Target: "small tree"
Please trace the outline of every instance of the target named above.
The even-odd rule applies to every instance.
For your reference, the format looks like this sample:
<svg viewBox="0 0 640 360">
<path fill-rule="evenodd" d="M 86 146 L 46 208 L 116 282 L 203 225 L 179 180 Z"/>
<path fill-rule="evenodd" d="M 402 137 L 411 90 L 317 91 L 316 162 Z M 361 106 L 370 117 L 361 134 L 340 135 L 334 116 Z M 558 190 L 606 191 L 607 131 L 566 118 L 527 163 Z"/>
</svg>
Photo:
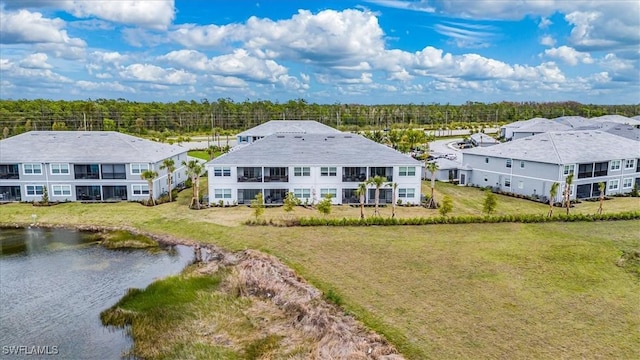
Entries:
<svg viewBox="0 0 640 360">
<path fill-rule="evenodd" d="M 374 176 L 376 177 L 369 178 L 366 183 L 374 186 L 375 188 L 375 199 L 374 216 L 379 216 L 379 206 L 380 188 L 385 184 L 386 180 L 386 178 L 381 176 Z"/>
<path fill-rule="evenodd" d="M 253 212 L 257 222 L 258 218 L 264 213 L 265 204 L 264 206 L 264 198 L 262 192 L 259 192 L 251 202 L 250 206 L 253 210 Z"/>
<path fill-rule="evenodd" d="M 439 165 L 435 162 L 429 162 L 426 166 L 427 170 L 430 172 L 431 184 L 431 193 L 430 198 L 427 204 L 427 208 L 433 209 L 437 208 L 437 204 L 434 197 L 435 184 L 435 180 L 437 172 L 439 168 Z"/>
<path fill-rule="evenodd" d="M 172 175 L 173 173 L 176 169 L 174 160 L 170 158 L 166 158 L 168 159 L 163 160 L 162 164 L 160 167 L 161 170 L 167 169 L 167 179 L 169 191 L 169 202 L 172 202 L 172 186 L 173 180 Z"/>
<path fill-rule="evenodd" d="M 571 203 L 570 198 L 571 187 L 573 180 L 574 174 L 572 173 L 566 177 L 565 181 L 565 185 L 563 194 L 564 200 L 564 204 L 562 205 L 566 206 L 566 214 L 569 215 Z"/>
<path fill-rule="evenodd" d="M 156 178 L 157 178 L 158 174 L 158 173 L 152 170 L 149 169 L 144 171 L 141 174 L 141 179 L 146 180 L 148 184 L 149 194 L 149 199 L 148 204 L 155 206 L 155 200 L 153 194 L 153 183 Z"/>
<path fill-rule="evenodd" d="M 487 214 L 491 214 L 496 211 L 495 210 L 497 206 L 497 196 L 490 190 L 486 190 L 485 193 L 485 197 L 483 207 L 483 211 Z"/>
<path fill-rule="evenodd" d="M 317 208 L 322 214 L 326 216 L 326 215 L 330 214 L 332 207 L 332 199 L 333 195 L 328 193 L 323 197 L 323 199 L 318 202 Z"/>
<path fill-rule="evenodd" d="M 299 201 L 295 196 L 293 192 L 288 192 L 284 200 L 283 208 L 286 213 L 289 213 L 294 210 L 294 207 L 299 204 Z"/>
<path fill-rule="evenodd" d="M 359 196 L 360 206 L 360 218 L 363 219 L 365 218 L 364 209 L 365 200 L 367 191 L 367 183 L 364 183 L 364 182 L 359 184 L 357 189 L 356 191 L 356 195 Z"/>
<path fill-rule="evenodd" d="M 47 187 L 45 187 L 47 186 L 43 187 L 43 191 L 42 198 L 41 202 L 46 205 L 49 203 L 49 199 Z"/>
<path fill-rule="evenodd" d="M 633 186 L 632 191 L 631 190 L 630 194 L 632 197 L 636 197 L 640 196 L 640 190 L 638 184 L 638 182 L 635 182 Z"/>
<path fill-rule="evenodd" d="M 202 173 L 204 169 L 202 165 L 198 161 L 194 160 L 190 160 L 187 162 L 183 161 L 182 165 L 186 167 L 186 172 L 191 181 L 193 192 L 192 199 L 190 204 L 190 208 L 200 209 L 199 188 L 199 180 Z"/>
<path fill-rule="evenodd" d="M 395 183 L 387 183 L 386 187 L 387 186 L 388 186 L 392 188 L 392 218 L 395 218 L 396 214 L 396 196 L 397 192 L 398 184 L 394 182 Z"/>
<path fill-rule="evenodd" d="M 556 196 L 557 196 L 558 191 L 559 187 L 559 183 L 555 182 L 551 186 L 549 194 L 550 195 L 549 204 L 550 208 L 549 209 L 548 216 L 551 217 L 553 213 L 553 208 Z"/>
<path fill-rule="evenodd" d="M 602 214 L 603 210 L 603 205 L 605 194 L 605 184 L 604 182 L 600 182 L 598 185 L 599 193 L 600 191 L 599 198 L 599 207 L 597 212 L 598 214 Z"/>
<path fill-rule="evenodd" d="M 440 205 L 439 211 L 442 216 L 445 216 L 453 210 L 453 203 L 451 197 L 447 195 L 445 195 L 442 200 L 441 207 Z"/>
</svg>

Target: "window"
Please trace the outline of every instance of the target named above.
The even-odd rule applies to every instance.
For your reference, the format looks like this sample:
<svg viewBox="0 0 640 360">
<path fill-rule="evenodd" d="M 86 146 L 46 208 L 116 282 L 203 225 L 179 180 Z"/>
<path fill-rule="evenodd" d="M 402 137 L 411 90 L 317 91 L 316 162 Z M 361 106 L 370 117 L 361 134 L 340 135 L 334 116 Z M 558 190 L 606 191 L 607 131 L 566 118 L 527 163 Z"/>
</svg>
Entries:
<svg viewBox="0 0 640 360">
<path fill-rule="evenodd" d="M 608 163 L 606 162 L 602 162 L 600 163 L 595 163 L 594 166 L 594 177 L 605 176 L 609 175 L 608 174 Z"/>
<path fill-rule="evenodd" d="M 214 167 L 214 176 L 219 177 L 223 177 L 221 176 L 227 177 L 231 176 L 231 172 L 230 167 Z"/>
<path fill-rule="evenodd" d="M 310 167 L 294 167 L 294 176 L 310 176 Z"/>
<path fill-rule="evenodd" d="M 75 179 L 99 179 L 100 177 L 99 168 L 99 164 L 74 164 L 74 175 Z"/>
<path fill-rule="evenodd" d="M 485 159 L 485 163 L 489 163 L 489 159 L 487 156 Z"/>
<path fill-rule="evenodd" d="M 615 180 L 610 180 L 608 183 L 608 190 L 618 190 L 619 186 L 619 179 L 613 179 Z"/>
<path fill-rule="evenodd" d="M 587 164 L 579 164 L 578 169 L 578 179 L 585 178 L 589 178 L 593 176 L 593 166 L 592 162 Z"/>
<path fill-rule="evenodd" d="M 53 196 L 71 196 L 71 186 L 69 185 L 52 185 L 52 190 Z"/>
<path fill-rule="evenodd" d="M 511 168 L 512 166 L 512 161 L 511 159 L 507 159 L 506 162 L 506 166 L 507 168 Z"/>
<path fill-rule="evenodd" d="M 571 164 L 573 165 L 565 165 L 564 168 L 563 175 L 567 176 L 574 173 L 575 171 L 575 165 Z"/>
<path fill-rule="evenodd" d="M 401 198 L 414 198 L 415 196 L 415 189 L 411 188 L 402 188 L 398 189 L 398 197 Z"/>
<path fill-rule="evenodd" d="M 633 187 L 633 178 L 627 178 L 623 179 L 623 189 L 628 189 Z"/>
<path fill-rule="evenodd" d="M 307 199 L 311 197 L 311 193 L 310 189 L 294 189 L 294 195 L 296 198 L 303 199 Z"/>
<path fill-rule="evenodd" d="M 0 165 L 0 179 L 19 179 L 19 169 L 18 164 L 2 164 L 4 165 Z"/>
<path fill-rule="evenodd" d="M 323 197 L 323 198 L 328 194 L 329 194 L 334 198 L 338 197 L 337 196 L 337 189 L 321 189 L 320 192 L 321 197 Z"/>
<path fill-rule="evenodd" d="M 505 187 L 511 187 L 511 180 L 509 179 L 505 179 L 504 184 Z"/>
<path fill-rule="evenodd" d="M 41 164 L 37 164 L 33 163 L 35 164 L 23 164 L 23 170 L 25 175 L 28 174 L 42 174 L 42 168 Z"/>
<path fill-rule="evenodd" d="M 520 168 L 525 168 L 525 161 L 520 161 Z"/>
<path fill-rule="evenodd" d="M 34 196 L 39 195 L 43 195 L 44 191 L 44 186 L 40 185 L 27 185 L 26 188 L 27 195 Z"/>
<path fill-rule="evenodd" d="M 231 189 L 215 189 L 214 192 L 214 198 L 217 199 L 230 199 L 231 197 Z"/>
<path fill-rule="evenodd" d="M 147 184 L 141 184 L 135 185 L 136 184 L 132 185 L 132 191 L 133 195 L 149 195 L 149 188 Z"/>
<path fill-rule="evenodd" d="M 399 167 L 399 176 L 415 176 L 416 170 L 416 168 L 414 167 L 406 167 L 403 166 Z"/>
<path fill-rule="evenodd" d="M 337 168 L 335 167 L 321 167 L 321 176 L 337 176 Z"/>
<path fill-rule="evenodd" d="M 612 160 L 610 163 L 610 169 L 611 171 L 615 171 L 620 170 L 621 166 L 621 160 Z"/>
<path fill-rule="evenodd" d="M 633 169 L 635 166 L 635 159 L 626 159 L 624 168 L 627 169 Z"/>
<path fill-rule="evenodd" d="M 131 166 L 131 174 L 142 174 L 144 171 L 149 170 L 149 164 L 145 163 L 132 163 Z"/>
<path fill-rule="evenodd" d="M 102 179 L 126 179 L 126 168 L 124 164 L 101 164 L 102 170 Z"/>
<path fill-rule="evenodd" d="M 69 164 L 51 164 L 50 166 L 52 176 L 53 175 L 69 174 Z"/>
</svg>

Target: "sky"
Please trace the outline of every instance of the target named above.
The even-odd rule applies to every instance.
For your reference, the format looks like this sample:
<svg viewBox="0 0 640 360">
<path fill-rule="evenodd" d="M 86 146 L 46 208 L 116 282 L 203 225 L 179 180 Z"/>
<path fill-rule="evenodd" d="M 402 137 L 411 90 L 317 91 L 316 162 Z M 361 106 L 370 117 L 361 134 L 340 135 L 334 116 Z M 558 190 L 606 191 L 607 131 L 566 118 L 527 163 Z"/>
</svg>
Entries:
<svg viewBox="0 0 640 360">
<path fill-rule="evenodd" d="M 99 98 L 165 102 L 221 99 L 284 102 L 301 98 L 311 103 L 410 104 L 523 101 L 543 102 L 570 101 L 592 104 L 640 104 L 640 1 L 544 0 L 335 0 L 323 1 L 253 0 L 0 0 L 0 99 L 24 99 L 83 100 Z"/>
</svg>

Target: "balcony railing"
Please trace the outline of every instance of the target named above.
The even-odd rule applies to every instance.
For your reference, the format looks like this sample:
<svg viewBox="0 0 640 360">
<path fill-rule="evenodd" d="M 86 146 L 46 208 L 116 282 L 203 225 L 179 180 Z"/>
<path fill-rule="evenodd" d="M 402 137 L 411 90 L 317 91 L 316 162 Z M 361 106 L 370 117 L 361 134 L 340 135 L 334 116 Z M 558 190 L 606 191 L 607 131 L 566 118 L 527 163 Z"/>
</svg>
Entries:
<svg viewBox="0 0 640 360">
<path fill-rule="evenodd" d="M 346 175 L 342 177 L 342 181 L 345 182 L 362 182 L 366 181 L 366 175 L 362 174 L 363 175 L 353 176 L 348 176 Z"/>
<path fill-rule="evenodd" d="M 262 176 L 254 177 L 238 176 L 238 182 L 262 182 Z"/>
<path fill-rule="evenodd" d="M 288 182 L 288 176 L 286 175 L 275 175 L 270 176 L 264 176 L 264 182 Z"/>
</svg>

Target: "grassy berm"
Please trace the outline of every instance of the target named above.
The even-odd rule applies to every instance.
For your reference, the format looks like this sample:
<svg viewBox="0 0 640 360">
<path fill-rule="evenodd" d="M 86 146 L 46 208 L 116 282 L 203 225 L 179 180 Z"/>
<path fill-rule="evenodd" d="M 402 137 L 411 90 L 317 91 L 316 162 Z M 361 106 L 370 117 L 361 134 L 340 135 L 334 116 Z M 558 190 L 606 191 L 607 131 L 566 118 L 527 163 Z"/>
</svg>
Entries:
<svg viewBox="0 0 640 360">
<path fill-rule="evenodd" d="M 64 204 L 48 207 L 14 204 L 0 206 L 0 221 L 6 224 L 30 223 L 32 213 L 44 224 L 131 226 L 146 232 L 170 235 L 224 248 L 241 263 L 244 255 L 258 250 L 276 257 L 302 278 L 324 293 L 323 298 L 342 305 L 335 314 L 348 313 L 383 337 L 405 357 L 411 359 L 640 359 L 640 221 L 517 224 L 512 223 L 389 227 L 335 227 L 289 228 L 241 225 L 253 215 L 249 207 L 213 208 L 198 211 L 186 209 L 189 195 L 184 191 L 177 202 L 148 208 L 135 204 Z M 214 269 L 188 269 L 184 274 L 161 281 L 143 292 L 135 291 L 123 299 L 113 317 L 115 323 L 152 315 L 139 332 L 132 330 L 137 348 L 158 349 L 149 358 L 320 358 L 318 337 L 297 338 L 278 329 L 296 324 L 288 311 L 263 292 L 243 292 L 237 268 L 229 265 Z M 438 184 L 436 196 L 451 195 L 454 199 L 454 215 L 481 214 L 483 193 L 475 189 Z M 524 200 L 499 196 L 496 214 L 525 213 L 547 213 L 548 206 Z M 638 198 L 616 198 L 605 201 L 604 212 L 640 210 Z M 314 209 L 296 208 L 290 215 L 279 208 L 265 210 L 264 218 L 324 216 Z M 437 210 L 399 207 L 397 216 L 438 216 Z M 358 217 L 358 207 L 333 207 L 331 217 Z M 571 212 L 596 213 L 598 202 L 585 202 L 572 207 Z M 391 208 L 382 208 L 382 216 L 390 216 Z M 332 328 L 321 324 L 311 324 L 321 329 Z M 366 208 L 368 217 L 374 209 Z M 231 326 L 220 328 L 222 322 Z"/>
</svg>

